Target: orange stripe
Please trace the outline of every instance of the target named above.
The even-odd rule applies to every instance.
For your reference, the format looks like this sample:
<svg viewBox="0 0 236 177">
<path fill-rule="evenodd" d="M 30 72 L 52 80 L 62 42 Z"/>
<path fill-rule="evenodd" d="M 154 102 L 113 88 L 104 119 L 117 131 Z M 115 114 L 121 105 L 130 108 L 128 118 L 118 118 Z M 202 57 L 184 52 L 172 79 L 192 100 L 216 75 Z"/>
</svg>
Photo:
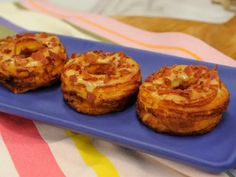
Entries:
<svg viewBox="0 0 236 177">
<path fill-rule="evenodd" d="M 126 40 L 130 42 L 132 42 L 141 46 L 142 46 L 154 49 L 164 49 L 177 50 L 188 54 L 194 58 L 194 59 L 201 60 L 201 58 L 196 54 L 186 49 L 180 47 L 174 46 L 170 46 L 156 45 L 148 43 L 143 42 L 136 40 L 124 35 L 110 29 L 100 25 L 83 17 L 77 16 L 75 17 L 82 21 L 98 28 L 109 33 L 119 37 Z"/>
<path fill-rule="evenodd" d="M 40 4 L 35 3 L 37 2 L 33 0 L 27 0 L 31 5 L 39 10 L 40 10 L 47 13 L 55 16 L 60 18 L 64 18 L 64 19 L 68 18 L 68 16 L 60 14 L 60 13 L 53 12 L 44 7 L 39 5 Z"/>
<path fill-rule="evenodd" d="M 89 20 L 83 17 L 77 16 L 76 17 L 76 18 L 82 21 L 99 29 L 114 35 L 126 40 L 135 44 L 146 47 L 154 49 L 162 49 L 175 50 L 180 51 L 189 55 L 195 59 L 199 60 L 203 60 L 199 56 L 191 51 L 181 47 L 175 46 L 168 46 L 156 45 L 139 41 L 119 33 L 103 26 L 99 24 Z M 67 16 L 63 15 L 59 13 L 53 12 L 41 6 L 34 1 L 30 0 L 27 1 L 30 2 L 32 6 L 40 10 L 55 16 L 66 19 Z"/>
</svg>

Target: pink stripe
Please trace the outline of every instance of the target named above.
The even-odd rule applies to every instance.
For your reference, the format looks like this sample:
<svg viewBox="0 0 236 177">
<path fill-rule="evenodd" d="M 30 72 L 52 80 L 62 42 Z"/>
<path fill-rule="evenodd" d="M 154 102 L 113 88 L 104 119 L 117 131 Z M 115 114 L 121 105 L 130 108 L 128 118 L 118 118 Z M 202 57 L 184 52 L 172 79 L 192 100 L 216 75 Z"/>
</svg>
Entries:
<svg viewBox="0 0 236 177">
<path fill-rule="evenodd" d="M 25 177 L 37 177 L 41 176 L 44 177 L 48 176 L 53 177 L 64 177 L 64 175 L 54 158 L 46 142 L 43 140 L 33 122 L 29 120 L 11 115 L 6 114 L 1 112 L 0 119 L 0 131 L 2 135 L 4 143 L 5 143 L 8 150 L 11 156 L 15 166 L 20 176 Z"/>
<path fill-rule="evenodd" d="M 163 53 L 185 57 L 189 58 L 189 55 L 180 51 L 164 49 L 151 48 L 137 44 L 115 35 L 108 32 L 95 27 L 96 26 L 81 21 L 78 17 L 86 18 L 86 19 L 99 24 L 104 27 L 108 28 L 114 31 L 133 39 L 150 44 L 154 45 L 175 46 L 181 47 L 193 52 L 197 53 L 204 60 L 210 62 L 219 64 L 223 64 L 236 67 L 236 62 L 229 57 L 218 51 L 212 47 L 200 40 L 194 37 L 181 33 L 156 33 L 144 31 L 119 22 L 108 17 L 101 16 L 92 14 L 83 13 L 79 13 L 75 11 L 68 10 L 57 7 L 54 5 L 45 1 L 45 0 L 35 2 L 38 8 L 37 8 L 30 3 L 29 0 L 24 0 L 24 5 L 31 9 L 42 11 L 55 16 L 61 18 L 68 20 L 74 24 L 83 28 L 98 35 L 108 38 L 113 41 L 122 45 L 134 47 Z"/>
<path fill-rule="evenodd" d="M 168 46 L 176 46 L 184 48 L 197 54 L 205 61 L 214 63 L 223 64 L 236 67 L 236 61 L 220 52 L 199 39 L 182 33 L 173 32 L 159 33 L 154 33 L 141 30 L 137 29 L 114 20 L 110 18 L 101 16 L 93 15 L 80 15 L 80 17 L 86 18 L 86 19 L 101 25 L 106 28 L 112 29 L 114 31 L 129 37 L 130 38 L 146 43 L 153 45 Z M 126 40 L 107 32 L 95 27 L 95 26 L 85 23 L 77 18 L 74 17 L 67 20 L 89 31 L 99 35 L 107 38 L 117 43 L 124 45 L 158 52 L 163 53 L 185 57 L 189 58 L 190 56 L 180 51 L 163 49 L 154 49 L 139 45 Z"/>
</svg>

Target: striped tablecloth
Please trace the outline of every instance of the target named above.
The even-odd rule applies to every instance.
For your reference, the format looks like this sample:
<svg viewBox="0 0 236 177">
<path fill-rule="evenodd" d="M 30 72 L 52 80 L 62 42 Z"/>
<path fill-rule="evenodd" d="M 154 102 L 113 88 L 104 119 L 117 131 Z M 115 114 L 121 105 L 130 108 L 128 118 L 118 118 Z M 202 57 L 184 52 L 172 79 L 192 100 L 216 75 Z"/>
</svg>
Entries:
<svg viewBox="0 0 236 177">
<path fill-rule="evenodd" d="M 0 115 L 0 177 L 13 177 L 17 176 L 28 177 L 43 177 L 47 176 L 58 177 L 62 176 L 75 177 L 120 177 L 145 177 L 163 177 L 174 176 L 178 177 L 187 176 L 191 176 L 195 177 L 202 176 L 211 177 L 236 176 L 236 170 L 234 169 L 218 174 L 210 174 L 191 167 L 187 166 L 171 161 L 132 150 L 98 139 L 49 125 L 2 113 Z M 43 0 L 39 1 L 25 0 L 17 4 L 9 3 L 4 3 L 0 4 L 0 37 L 14 34 L 22 31 L 22 28 L 29 30 L 49 32 L 93 40 L 101 41 L 163 53 L 174 55 L 221 64 L 232 66 L 236 66 L 236 62 L 198 39 L 181 33 L 153 33 L 144 31 L 124 24 L 107 17 L 69 11 L 57 7 L 49 1 Z"/>
</svg>

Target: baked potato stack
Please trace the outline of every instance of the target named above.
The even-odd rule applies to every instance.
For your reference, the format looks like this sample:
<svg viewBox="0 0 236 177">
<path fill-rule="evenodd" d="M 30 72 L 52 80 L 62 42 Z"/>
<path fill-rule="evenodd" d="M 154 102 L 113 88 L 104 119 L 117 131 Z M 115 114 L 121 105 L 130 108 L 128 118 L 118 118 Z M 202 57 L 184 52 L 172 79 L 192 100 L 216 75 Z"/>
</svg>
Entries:
<svg viewBox="0 0 236 177">
<path fill-rule="evenodd" d="M 19 34 L 15 36 L 5 38 L 0 40 L 0 82 L 6 87 L 10 90 L 15 93 L 21 93 L 54 83 L 59 78 L 67 57 L 66 52 L 64 47 L 61 43 L 58 37 L 54 35 L 45 33 L 26 33 L 24 34 Z"/>
<path fill-rule="evenodd" d="M 170 67 L 164 67 L 148 77 L 140 87 L 137 103 L 137 112 L 141 121 L 149 127 L 159 132 L 181 135 L 185 135 L 200 134 L 208 132 L 216 126 L 220 120 L 223 112 L 225 111 L 229 102 L 229 93 L 226 87 L 220 79 L 216 68 L 210 69 L 205 66 L 197 65 L 174 65 Z"/>
<path fill-rule="evenodd" d="M 62 90 L 64 97 L 65 101 L 72 107 L 79 112 L 96 115 L 98 115 L 121 110 L 127 106 L 131 102 L 132 98 L 137 94 L 139 86 L 141 82 L 141 75 L 139 65 L 131 58 L 127 56 L 122 52 L 112 52 L 94 51 L 90 51 L 83 54 L 73 54 L 65 66 L 61 77 L 62 85 Z"/>
</svg>

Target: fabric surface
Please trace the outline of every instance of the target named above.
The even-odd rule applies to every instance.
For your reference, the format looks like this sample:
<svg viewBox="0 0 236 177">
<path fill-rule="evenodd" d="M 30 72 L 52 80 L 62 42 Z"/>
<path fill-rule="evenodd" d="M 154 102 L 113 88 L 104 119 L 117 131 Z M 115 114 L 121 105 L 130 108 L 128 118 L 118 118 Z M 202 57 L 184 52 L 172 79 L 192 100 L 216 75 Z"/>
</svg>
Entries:
<svg viewBox="0 0 236 177">
<path fill-rule="evenodd" d="M 132 150 L 98 139 L 92 137 L 53 126 L 2 113 L 0 115 L 0 164 L 1 168 L 0 173 L 0 177 L 13 176 L 33 177 L 44 176 L 65 176 L 72 177 L 76 176 L 85 177 L 95 176 L 100 177 L 115 177 L 122 176 L 141 177 L 145 176 L 149 177 L 190 176 L 196 177 L 201 176 L 236 176 L 235 168 L 224 173 L 216 174 L 207 173 L 200 170 L 171 161 Z M 197 39 L 187 35 L 179 33 L 165 33 L 161 34 L 148 32 L 137 29 L 116 21 L 110 18 L 106 17 L 89 14 L 82 14 L 75 12 L 69 12 L 54 6 L 48 1 L 35 1 L 27 0 L 17 5 L 9 3 L 1 4 L 0 9 L 0 38 L 9 35 L 20 32 L 24 29 L 28 30 L 49 32 L 99 41 L 109 42 L 131 47 L 138 48 L 205 61 L 233 66 L 236 66 L 236 62 L 203 42 Z"/>
</svg>

